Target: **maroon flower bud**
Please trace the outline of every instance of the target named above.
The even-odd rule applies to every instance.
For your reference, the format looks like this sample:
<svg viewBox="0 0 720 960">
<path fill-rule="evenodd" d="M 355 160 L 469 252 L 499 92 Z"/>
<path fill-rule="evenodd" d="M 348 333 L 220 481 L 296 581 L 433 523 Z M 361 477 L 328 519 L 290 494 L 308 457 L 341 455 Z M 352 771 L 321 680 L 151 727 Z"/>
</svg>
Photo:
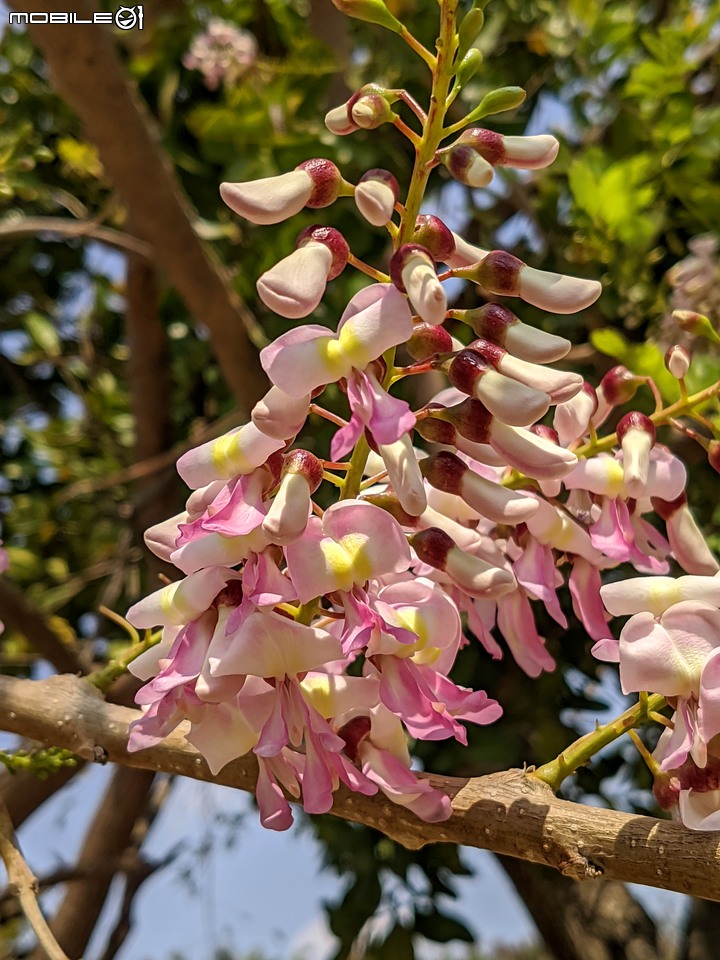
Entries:
<svg viewBox="0 0 720 960">
<path fill-rule="evenodd" d="M 632 374 L 624 365 L 618 365 L 613 368 L 603 377 L 597 391 L 610 406 L 617 406 L 629 402 L 635 395 L 640 385 L 644 382 L 642 377 Z"/>
<path fill-rule="evenodd" d="M 509 352 L 520 359 L 538 363 L 549 363 L 565 357 L 572 344 L 564 338 L 553 335 L 521 322 L 513 312 L 501 304 L 489 303 L 477 309 L 461 311 L 449 311 L 450 316 L 470 325 L 478 337 L 485 339 L 504 347 Z"/>
<path fill-rule="evenodd" d="M 323 244 L 332 254 L 332 263 L 327 276 L 328 281 L 334 279 L 342 272 L 348 261 L 350 251 L 347 243 L 342 234 L 335 228 L 319 225 L 313 225 L 308 227 L 299 234 L 296 243 L 296 250 L 312 241 Z"/>
<path fill-rule="evenodd" d="M 310 177 L 312 181 L 312 191 L 309 198 L 304 205 L 310 208 L 322 208 L 331 204 L 338 198 L 345 182 L 338 168 L 330 160 L 319 158 L 313 158 L 298 165 L 296 169 L 305 171 Z"/>
<path fill-rule="evenodd" d="M 671 501 L 667 501 L 657 497 L 651 498 L 652 507 L 657 514 L 665 521 L 669 521 L 676 512 L 688 504 L 687 495 L 683 492 L 678 497 Z"/>
<path fill-rule="evenodd" d="M 459 457 L 448 451 L 442 451 L 422 460 L 419 464 L 422 475 L 434 488 L 442 492 L 459 495 L 462 487 L 463 479 L 469 468 Z"/>
<path fill-rule="evenodd" d="M 467 348 L 458 352 L 449 365 L 447 371 L 451 384 L 462 392 L 473 397 L 478 380 L 486 374 L 490 368 L 488 361 L 476 351 Z"/>
<path fill-rule="evenodd" d="M 394 254 L 390 263 L 390 274 L 392 282 L 401 292 L 406 293 L 414 309 L 422 319 L 434 325 L 441 324 L 446 317 L 447 305 L 445 292 L 436 274 L 434 260 L 429 250 L 420 244 L 408 243 L 401 246 Z"/>
<path fill-rule="evenodd" d="M 442 418 L 454 426 L 459 434 L 472 442 L 483 443 L 489 443 L 493 417 L 490 412 L 481 401 L 474 398 L 469 398 L 459 404 L 448 408 L 442 413 Z"/>
<path fill-rule="evenodd" d="M 473 279 L 491 294 L 503 296 L 520 296 L 520 272 L 526 265 L 516 257 L 506 251 L 496 250 L 490 252 L 477 266 Z"/>
<path fill-rule="evenodd" d="M 359 747 L 365 739 L 369 736 L 371 729 L 371 721 L 369 716 L 361 715 L 353 718 L 343 725 L 338 731 L 338 735 L 345 743 L 344 751 L 346 755 L 352 762 L 356 762 L 358 758 Z"/>
<path fill-rule="evenodd" d="M 423 322 L 414 326 L 412 335 L 406 344 L 406 348 L 411 357 L 417 361 L 421 361 L 437 354 L 450 353 L 453 348 L 453 341 L 451 336 L 444 327 Z"/>
<path fill-rule="evenodd" d="M 455 446 L 455 442 L 457 434 L 455 427 L 450 423 L 432 415 L 417 421 L 415 429 L 423 438 L 429 442 Z"/>
<path fill-rule="evenodd" d="M 455 239 L 451 231 L 438 217 L 431 215 L 419 215 L 416 220 L 416 227 L 413 235 L 412 242 L 421 245 L 429 252 L 436 262 L 446 263 L 455 251 Z"/>
<path fill-rule="evenodd" d="M 454 145 L 437 153 L 437 157 L 445 166 L 452 177 L 461 183 L 473 188 L 481 188 L 488 185 L 494 176 L 493 166 L 469 145 Z"/>
<path fill-rule="evenodd" d="M 386 123 L 394 121 L 397 117 L 383 94 L 364 87 L 348 100 L 348 113 L 351 120 L 359 127 L 365 129 L 374 129 Z"/>
<path fill-rule="evenodd" d="M 442 530 L 436 527 L 432 527 L 413 534 L 409 539 L 409 543 L 421 561 L 436 569 L 445 570 L 448 554 L 453 548 L 457 549 L 455 541 Z"/>
<path fill-rule="evenodd" d="M 651 420 L 641 412 L 634 411 L 625 415 L 618 424 L 617 431 L 623 455 L 623 473 L 626 493 L 630 497 L 636 499 L 644 494 L 649 472 L 650 452 L 656 441 L 656 430 Z"/>
<path fill-rule="evenodd" d="M 306 450 L 300 449 L 294 449 L 283 457 L 282 472 L 283 477 L 289 474 L 298 474 L 303 476 L 307 481 L 311 494 L 317 490 L 323 480 L 323 466 L 321 461 L 313 454 Z"/>
<path fill-rule="evenodd" d="M 632 411 L 623 416 L 623 418 L 618 422 L 617 431 L 618 438 L 622 443 L 629 431 L 634 430 L 642 431 L 650 436 L 654 445 L 656 438 L 656 429 L 649 417 L 637 411 Z"/>
</svg>

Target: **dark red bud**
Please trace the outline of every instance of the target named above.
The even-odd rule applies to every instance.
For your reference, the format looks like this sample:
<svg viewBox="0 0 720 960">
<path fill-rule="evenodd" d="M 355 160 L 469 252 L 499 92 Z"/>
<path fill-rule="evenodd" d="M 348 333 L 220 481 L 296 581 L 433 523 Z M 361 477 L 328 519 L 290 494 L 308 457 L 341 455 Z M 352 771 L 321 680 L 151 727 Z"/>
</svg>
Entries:
<svg viewBox="0 0 720 960">
<path fill-rule="evenodd" d="M 429 250 L 420 244 L 414 243 L 406 243 L 401 246 L 393 255 L 390 262 L 390 273 L 391 281 L 400 292 L 407 293 L 402 278 L 402 272 L 411 256 L 424 256 L 429 264 L 434 267 L 434 260 Z"/>
<path fill-rule="evenodd" d="M 456 455 L 448 451 L 442 451 L 419 461 L 420 470 L 424 478 L 436 489 L 443 492 L 459 495 L 464 476 L 468 469 L 467 465 Z"/>
<path fill-rule="evenodd" d="M 294 449 L 284 457 L 283 468 L 283 474 L 296 473 L 302 474 L 307 480 L 311 494 L 317 490 L 323 480 L 323 466 L 320 460 L 313 454 L 306 450 L 300 449 Z"/>
<path fill-rule="evenodd" d="M 409 543 L 421 561 L 436 569 L 444 570 L 449 551 L 457 546 L 454 540 L 447 534 L 439 528 L 428 528 L 412 535 L 409 539 Z"/>
<path fill-rule="evenodd" d="M 464 393 L 473 395 L 476 381 L 490 369 L 489 363 L 479 353 L 467 348 L 460 351 L 451 362 L 448 369 L 448 375 L 451 382 L 456 388 Z"/>
<path fill-rule="evenodd" d="M 652 421 L 645 415 L 637 411 L 632 411 L 623 416 L 618 424 L 616 432 L 621 443 L 629 430 L 640 430 L 650 435 L 654 444 L 656 437 L 656 430 Z"/>
<path fill-rule="evenodd" d="M 371 721 L 370 717 L 365 715 L 355 717 L 342 726 L 338 731 L 338 735 L 345 743 L 344 751 L 347 757 L 353 762 L 357 761 L 359 748 L 362 742 L 369 736 L 371 728 Z"/>
<path fill-rule="evenodd" d="M 686 506 L 688 502 L 686 494 L 683 492 L 677 498 L 672 501 L 668 501 L 655 497 L 651 498 L 652 507 L 659 516 L 666 522 L 680 509 Z"/>
<path fill-rule="evenodd" d="M 520 322 L 518 317 L 510 310 L 499 304 L 489 303 L 477 309 L 464 311 L 464 315 L 459 312 L 450 316 L 455 316 L 463 322 L 471 326 L 477 336 L 491 341 L 502 346 L 505 342 L 508 327 Z"/>
<path fill-rule="evenodd" d="M 411 357 L 419 362 L 437 354 L 452 352 L 453 346 L 452 337 L 442 325 L 435 325 L 424 322 L 415 325 L 411 336 L 405 346 Z"/>
<path fill-rule="evenodd" d="M 431 415 L 416 422 L 415 430 L 428 442 L 454 446 L 457 434 L 455 427 L 450 423 Z"/>
<path fill-rule="evenodd" d="M 599 391 L 611 406 L 617 406 L 628 402 L 633 398 L 639 387 L 643 382 L 643 378 L 633 375 L 624 365 L 618 365 L 613 368 L 603 377 L 599 386 Z"/>
<path fill-rule="evenodd" d="M 498 133 L 482 128 L 468 128 L 461 134 L 456 143 L 470 147 L 492 165 L 503 164 L 506 159 L 506 153 L 503 137 Z"/>
<path fill-rule="evenodd" d="M 468 345 L 468 348 L 479 353 L 487 362 L 497 369 L 500 363 L 506 355 L 507 351 L 498 345 L 483 338 L 480 338 Z"/>
<path fill-rule="evenodd" d="M 453 425 L 461 436 L 470 441 L 480 443 L 489 443 L 493 417 L 481 401 L 474 398 L 469 398 L 459 404 L 446 409 L 443 414 L 443 418 Z"/>
<path fill-rule="evenodd" d="M 331 204 L 337 199 L 343 180 L 341 173 L 334 163 L 326 159 L 318 158 L 313 158 L 298 165 L 297 169 L 302 169 L 310 175 L 313 183 L 313 190 L 306 206 L 310 208 L 322 208 Z"/>
<path fill-rule="evenodd" d="M 473 279 L 492 295 L 507 296 L 519 296 L 519 279 L 520 271 L 525 265 L 520 259 L 505 251 L 496 250 L 488 253 L 478 265 Z"/>
<path fill-rule="evenodd" d="M 322 243 L 329 249 L 333 257 L 332 264 L 328 276 L 328 280 L 334 279 L 342 272 L 348 261 L 350 251 L 347 243 L 342 234 L 336 229 L 332 227 L 319 225 L 312 225 L 303 230 L 299 235 L 296 242 L 296 247 L 300 247 L 311 241 Z"/>
<path fill-rule="evenodd" d="M 451 231 L 438 217 L 431 215 L 421 215 L 417 217 L 415 231 L 413 235 L 413 242 L 421 245 L 427 249 L 436 262 L 446 263 L 455 251 L 455 240 Z"/>
</svg>

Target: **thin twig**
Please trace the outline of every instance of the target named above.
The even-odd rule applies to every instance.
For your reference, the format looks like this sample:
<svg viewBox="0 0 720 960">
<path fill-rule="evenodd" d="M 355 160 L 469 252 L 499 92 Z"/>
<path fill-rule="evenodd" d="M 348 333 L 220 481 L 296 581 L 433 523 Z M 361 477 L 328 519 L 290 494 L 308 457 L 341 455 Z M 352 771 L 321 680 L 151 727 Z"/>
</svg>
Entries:
<svg viewBox="0 0 720 960">
<path fill-rule="evenodd" d="M 4 803 L 0 799 L 0 856 L 4 863 L 8 875 L 9 887 L 14 889 L 18 897 L 24 914 L 37 937 L 40 945 L 50 960 L 69 960 L 53 936 L 41 911 L 36 895 L 38 887 L 37 880 L 21 853 L 10 816 Z"/>
</svg>

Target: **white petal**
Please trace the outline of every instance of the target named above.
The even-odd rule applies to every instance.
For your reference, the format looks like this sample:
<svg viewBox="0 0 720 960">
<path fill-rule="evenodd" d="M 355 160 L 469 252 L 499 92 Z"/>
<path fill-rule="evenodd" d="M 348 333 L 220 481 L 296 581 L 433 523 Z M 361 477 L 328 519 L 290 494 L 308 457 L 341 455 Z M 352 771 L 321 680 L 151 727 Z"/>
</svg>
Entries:
<svg viewBox="0 0 720 960">
<path fill-rule="evenodd" d="M 546 272 L 524 265 L 519 272 L 519 296 L 527 302 L 550 312 L 562 314 L 571 314 L 586 308 L 596 301 L 602 291 L 601 285 L 598 281 Z"/>
<path fill-rule="evenodd" d="M 282 316 L 291 319 L 297 319 L 307 316 L 318 306 L 326 288 L 328 274 L 332 266 L 333 258 L 332 253 L 325 244 L 314 241 L 310 241 L 282 260 L 261 276 L 257 282 L 257 289 L 260 297 L 267 307 Z"/>
<path fill-rule="evenodd" d="M 282 175 L 244 183 L 221 183 L 220 193 L 223 200 L 234 212 L 253 223 L 263 225 L 278 223 L 298 213 L 309 200 L 313 190 L 313 180 L 305 170 L 294 170 Z"/>
</svg>

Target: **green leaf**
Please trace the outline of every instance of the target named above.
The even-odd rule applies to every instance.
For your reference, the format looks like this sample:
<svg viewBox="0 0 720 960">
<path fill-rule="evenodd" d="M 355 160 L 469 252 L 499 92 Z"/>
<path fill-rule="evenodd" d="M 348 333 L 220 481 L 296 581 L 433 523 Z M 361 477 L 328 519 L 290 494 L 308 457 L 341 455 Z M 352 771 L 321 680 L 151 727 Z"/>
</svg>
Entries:
<svg viewBox="0 0 720 960">
<path fill-rule="evenodd" d="M 24 325 L 33 342 L 49 357 L 56 358 L 61 355 L 62 347 L 60 339 L 51 320 L 35 311 L 26 315 L 24 319 Z"/>
</svg>

